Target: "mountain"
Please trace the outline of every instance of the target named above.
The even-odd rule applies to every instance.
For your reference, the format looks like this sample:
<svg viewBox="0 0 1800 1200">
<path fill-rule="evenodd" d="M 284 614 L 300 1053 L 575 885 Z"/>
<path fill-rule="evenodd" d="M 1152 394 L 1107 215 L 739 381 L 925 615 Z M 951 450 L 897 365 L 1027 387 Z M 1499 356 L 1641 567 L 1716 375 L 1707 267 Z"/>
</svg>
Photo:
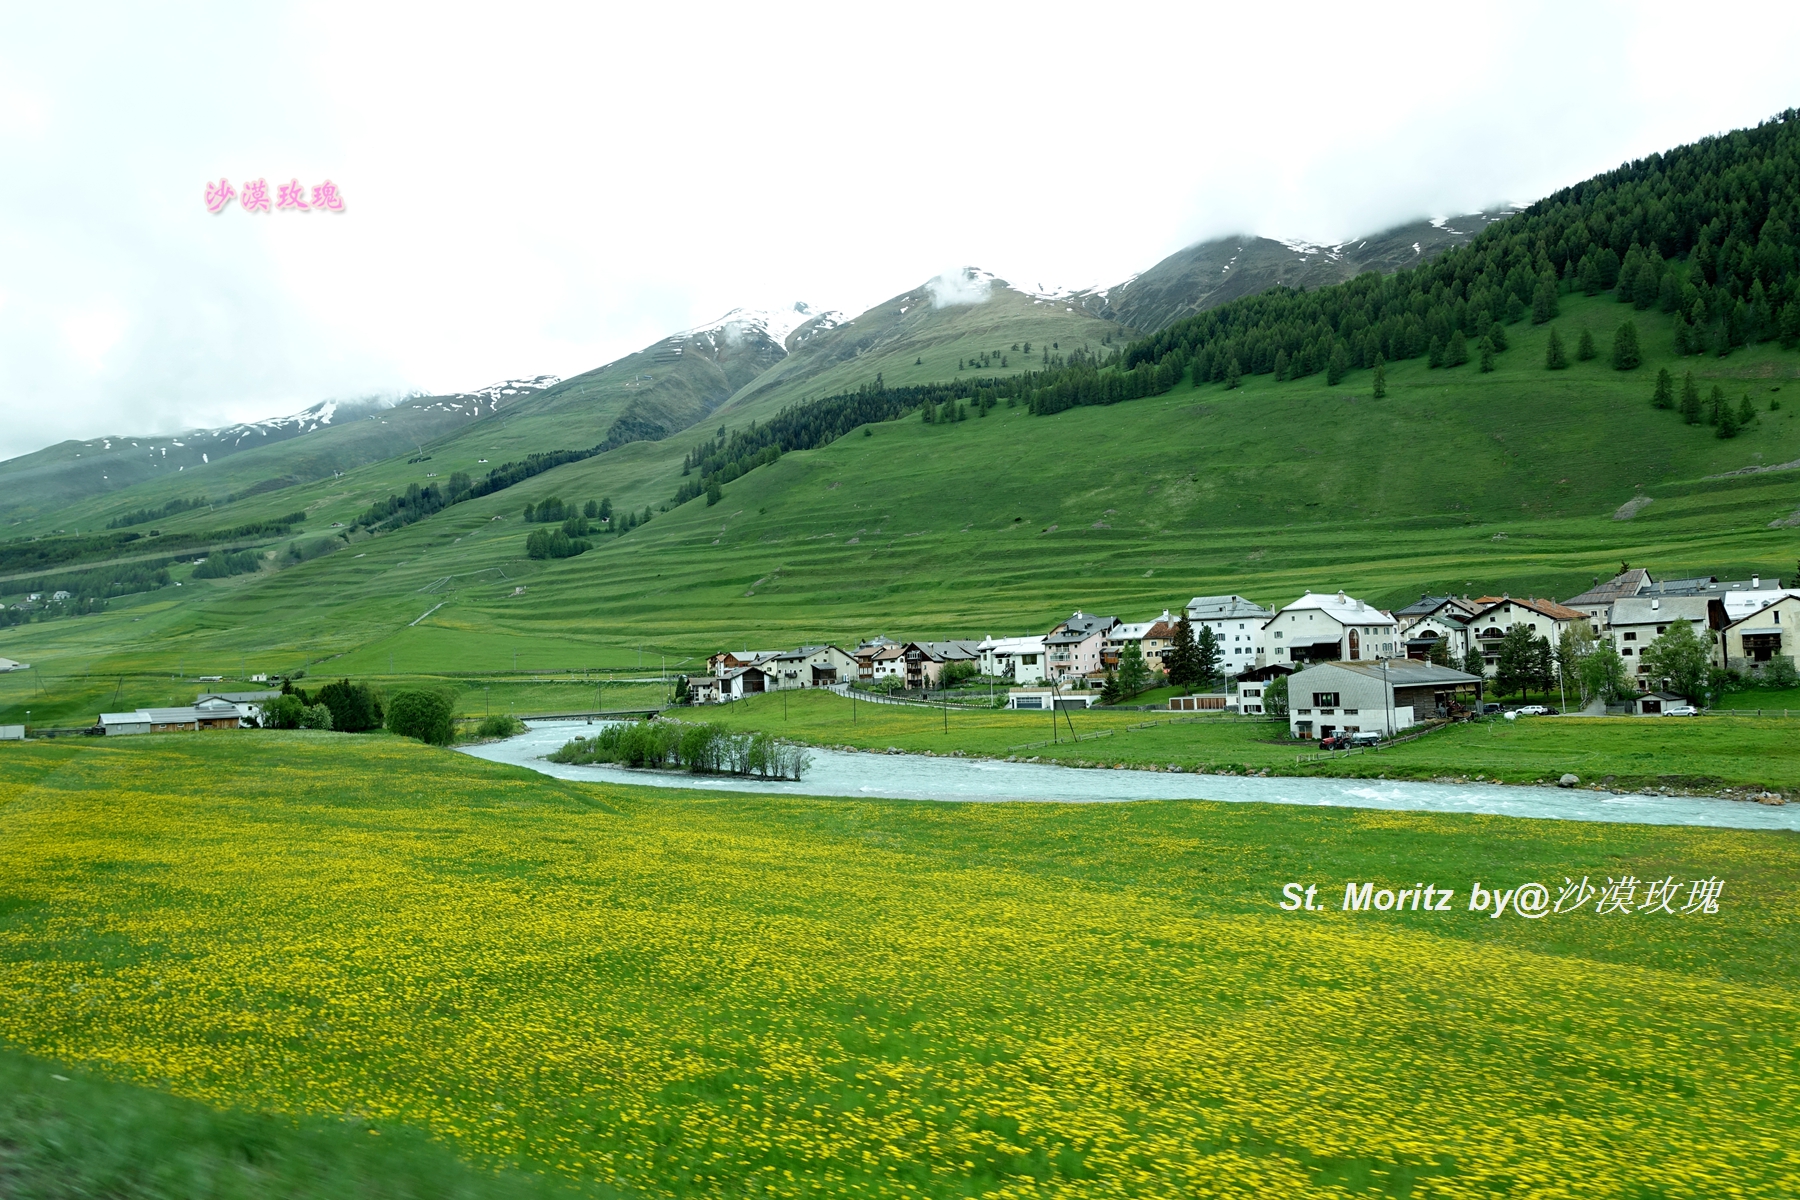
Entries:
<svg viewBox="0 0 1800 1200">
<path fill-rule="evenodd" d="M 760 417 L 803 397 L 851 390 L 880 376 L 891 386 L 964 377 L 1014 375 L 1041 365 L 1051 355 L 1084 346 L 1097 348 L 1127 341 L 1131 332 L 1112 318 L 1095 316 L 1062 297 L 1023 290 L 991 273 L 971 267 L 928 280 L 847 320 L 836 314 L 798 327 L 790 340 L 790 354 L 736 392 L 719 414 L 725 418 Z"/>
<path fill-rule="evenodd" d="M 324 401 L 287 416 L 171 435 L 140 436 L 122 435 L 67 441 L 0 463 L 0 519 L 13 525 L 130 489 L 137 505 L 203 492 L 221 500 L 227 494 L 271 490 L 330 475 L 406 452 L 497 412 L 513 401 L 559 382 L 551 375 L 532 379 L 506 381 L 471 391 L 443 396 L 412 395 L 396 403 L 380 400 Z M 242 454 L 246 458 L 231 470 L 213 469 Z"/>
<path fill-rule="evenodd" d="M 1279 285 L 1312 290 L 1351 279 L 1367 270 L 1385 274 L 1420 264 L 1453 247 L 1467 244 L 1491 224 L 1517 210 L 1505 209 L 1407 223 L 1371 236 L 1333 245 L 1247 236 L 1219 238 L 1190 245 L 1120 284 L 1071 294 L 1073 303 L 1083 310 L 1149 334 L 1185 317 Z"/>
</svg>

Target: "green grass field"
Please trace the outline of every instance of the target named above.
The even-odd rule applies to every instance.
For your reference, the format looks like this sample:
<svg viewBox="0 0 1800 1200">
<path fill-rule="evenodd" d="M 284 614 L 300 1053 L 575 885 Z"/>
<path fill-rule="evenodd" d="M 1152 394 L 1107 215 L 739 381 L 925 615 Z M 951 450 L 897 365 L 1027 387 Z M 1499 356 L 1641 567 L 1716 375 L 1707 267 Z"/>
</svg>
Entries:
<svg viewBox="0 0 1800 1200">
<path fill-rule="evenodd" d="M 714 721 L 737 730 L 765 729 L 792 740 L 818 745 L 1040 759 L 1045 761 L 1197 770 L 1422 779 L 1474 777 L 1510 783 L 1555 782 L 1565 771 L 1624 790 L 1657 787 L 1705 791 L 1735 788 L 1800 789 L 1800 709 L 1795 717 L 1605 718 L 1559 717 L 1485 721 L 1455 726 L 1373 752 L 1338 757 L 1318 755 L 1316 745 L 1288 740 L 1285 723 L 1225 717 L 1179 718 L 1175 714 L 1086 712 L 1059 713 L 1054 743 L 1049 714 L 928 709 L 859 703 L 852 721 L 851 702 L 821 691 L 776 695 L 677 714 L 681 719 Z"/>
<path fill-rule="evenodd" d="M 256 734 L 0 745 L 0 1039 L 28 1058 L 3 1061 L 19 1093 L 0 1106 L 0 1180 L 19 1195 L 68 1195 L 55 1146 L 97 1145 L 85 1179 L 108 1180 L 168 1139 L 204 1171 L 241 1172 L 232 1143 L 248 1127 L 277 1175 L 314 1154 L 328 1180 L 390 1179 L 354 1144 L 372 1128 L 425 1156 L 433 1141 L 475 1168 L 524 1168 L 594 1194 L 681 1196 L 1782 1196 L 1800 1187 L 1794 1108 L 1797 961 L 1791 945 L 1800 863 L 1792 835 L 1196 802 L 1077 806 L 847 802 L 571 784 L 380 736 Z M 1718 912 L 1563 913 L 1532 921 L 1468 911 L 1469 888 L 1627 875 L 1639 880 L 1724 880 Z M 1340 912 L 1336 900 L 1347 881 L 1457 888 L 1450 912 Z M 100 1088 L 90 1077 L 146 1090 L 108 1092 L 76 1115 L 54 1088 Z M 1317 884 L 1323 911 L 1279 909 L 1286 882 Z M 79 1194 L 236 1195 L 175 1186 Z"/>
</svg>

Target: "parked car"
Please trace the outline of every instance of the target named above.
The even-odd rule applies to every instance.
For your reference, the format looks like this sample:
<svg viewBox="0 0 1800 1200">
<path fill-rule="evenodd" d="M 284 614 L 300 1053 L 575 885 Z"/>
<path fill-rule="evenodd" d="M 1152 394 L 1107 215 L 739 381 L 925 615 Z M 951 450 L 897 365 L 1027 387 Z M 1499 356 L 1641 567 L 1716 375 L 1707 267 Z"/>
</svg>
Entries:
<svg viewBox="0 0 1800 1200">
<path fill-rule="evenodd" d="M 1502 710 L 1502 704 L 1489 702 L 1483 705 L 1481 711 L 1485 715 L 1499 714 Z"/>
<path fill-rule="evenodd" d="M 1352 747 L 1367 747 L 1379 744 L 1383 738 L 1381 733 L 1373 731 L 1364 731 L 1353 734 L 1348 741 Z"/>
<path fill-rule="evenodd" d="M 1532 704 L 1519 707 L 1516 711 L 1521 716 L 1528 716 L 1550 715 L 1553 710 L 1543 705 Z"/>
<path fill-rule="evenodd" d="M 1662 716 L 1695 716 L 1700 715 L 1700 710 L 1692 705 L 1674 705 L 1666 707 L 1662 710 Z"/>
</svg>

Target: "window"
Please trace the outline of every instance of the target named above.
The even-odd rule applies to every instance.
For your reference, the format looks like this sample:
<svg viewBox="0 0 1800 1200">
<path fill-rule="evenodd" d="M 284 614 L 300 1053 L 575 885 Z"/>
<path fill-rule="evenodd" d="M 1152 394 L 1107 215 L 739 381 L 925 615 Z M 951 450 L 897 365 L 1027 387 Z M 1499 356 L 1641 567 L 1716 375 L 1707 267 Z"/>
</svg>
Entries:
<svg viewBox="0 0 1800 1200">
<path fill-rule="evenodd" d="M 1620 652 L 1622 657 L 1627 657 L 1632 656 L 1633 652 L 1632 647 L 1624 647 Z"/>
<path fill-rule="evenodd" d="M 1312 694 L 1312 700 L 1315 707 L 1336 707 L 1339 702 L 1339 693 L 1333 692 L 1321 692 Z"/>
<path fill-rule="evenodd" d="M 1341 711 L 1343 715 L 1358 715 L 1359 711 L 1358 709 L 1350 708 L 1345 708 Z"/>
<path fill-rule="evenodd" d="M 1277 630 L 1274 635 L 1275 638 L 1281 638 L 1283 635 L 1282 631 Z"/>
<path fill-rule="evenodd" d="M 1659 625 L 1656 630 L 1659 635 L 1662 634 L 1666 631 L 1667 627 L 1666 625 Z"/>
<path fill-rule="evenodd" d="M 1637 636 L 1635 632 L 1626 632 L 1622 634 L 1623 640 L 1628 642 L 1635 641 Z"/>
</svg>

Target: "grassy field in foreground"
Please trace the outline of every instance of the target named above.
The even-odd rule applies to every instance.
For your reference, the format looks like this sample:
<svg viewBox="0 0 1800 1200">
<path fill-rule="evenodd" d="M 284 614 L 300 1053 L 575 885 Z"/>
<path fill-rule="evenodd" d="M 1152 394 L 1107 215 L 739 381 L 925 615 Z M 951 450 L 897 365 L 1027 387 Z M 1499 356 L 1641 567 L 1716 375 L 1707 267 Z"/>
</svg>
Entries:
<svg viewBox="0 0 1800 1200">
<path fill-rule="evenodd" d="M 206 1104 L 420 1131 L 466 1159 L 649 1196 L 1134 1196 L 1691 1197 L 1792 1195 L 1800 1186 L 1795 1108 L 1800 842 L 1787 834 L 1200 803 L 1091 806 L 943 805 L 758 797 L 567 783 L 384 737 L 255 735 L 0 745 L 0 1039 L 29 1054 Z M 1577 911 L 1534 921 L 1467 911 L 1467 888 L 1623 876 L 1725 882 L 1716 914 Z M 1315 883 L 1327 898 L 1352 879 L 1458 888 L 1450 912 L 1282 912 L 1283 882 Z"/>
<path fill-rule="evenodd" d="M 1621 788 L 1664 786 L 1704 789 L 1737 785 L 1800 790 L 1800 721 L 1776 717 L 1608 718 L 1558 717 L 1484 721 L 1455 726 L 1372 753 L 1318 757 L 1316 745 L 1289 740 L 1285 723 L 1214 717 L 1171 721 L 1170 714 L 1079 711 L 1058 718 L 1054 744 L 1049 715 L 996 710 L 958 711 L 857 703 L 853 722 L 850 701 L 828 693 L 806 692 L 775 695 L 677 714 L 681 719 L 716 721 L 734 729 L 766 729 L 783 737 L 812 744 L 1003 757 L 1036 757 L 1051 761 L 1208 770 L 1268 770 L 1275 773 L 1428 779 L 1477 775 L 1514 784 L 1553 781 L 1566 772 Z M 1129 727 L 1159 721 L 1149 729 Z"/>
</svg>

